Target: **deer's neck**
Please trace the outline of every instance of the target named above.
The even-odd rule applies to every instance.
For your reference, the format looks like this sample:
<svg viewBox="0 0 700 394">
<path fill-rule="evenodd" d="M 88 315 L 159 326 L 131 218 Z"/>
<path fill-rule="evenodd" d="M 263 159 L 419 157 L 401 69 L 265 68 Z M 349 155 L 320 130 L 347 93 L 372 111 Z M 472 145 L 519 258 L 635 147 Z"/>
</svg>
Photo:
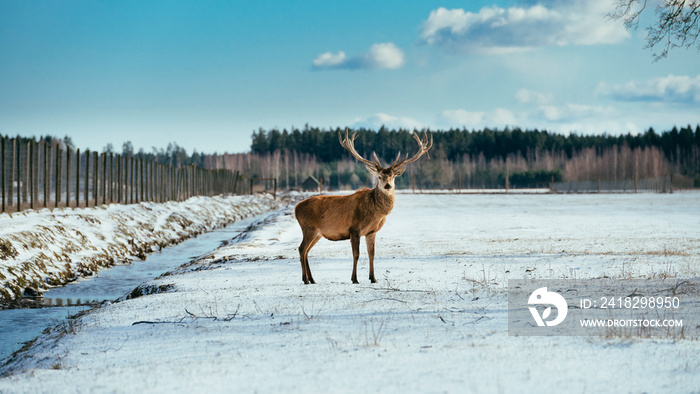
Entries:
<svg viewBox="0 0 700 394">
<path fill-rule="evenodd" d="M 394 207 L 395 198 L 393 190 L 387 192 L 379 189 L 375 187 L 375 188 L 370 191 L 369 197 L 373 205 L 377 207 L 378 211 L 388 215 Z"/>
</svg>

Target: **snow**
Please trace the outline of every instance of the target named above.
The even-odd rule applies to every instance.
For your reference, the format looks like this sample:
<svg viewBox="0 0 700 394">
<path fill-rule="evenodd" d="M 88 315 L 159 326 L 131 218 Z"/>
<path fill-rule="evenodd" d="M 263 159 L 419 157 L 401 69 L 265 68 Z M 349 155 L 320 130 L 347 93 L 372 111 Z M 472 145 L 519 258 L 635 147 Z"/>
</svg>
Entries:
<svg viewBox="0 0 700 394">
<path fill-rule="evenodd" d="M 89 276 L 101 269 L 114 264 L 125 263 L 151 252 L 250 215 L 261 213 L 279 207 L 279 202 L 267 197 L 233 196 L 193 197 L 184 202 L 148 203 L 103 206 L 95 208 L 42 210 L 0 215 L 0 299 L 8 300 L 21 296 L 22 290 L 28 286 L 45 290 L 48 286 L 64 284 L 81 276 Z"/>
<path fill-rule="evenodd" d="M 104 305 L 52 329 L 24 352 L 16 354 L 0 370 L 0 392 L 188 391 L 281 392 L 528 392 L 545 390 L 575 392 L 692 392 L 700 388 L 699 338 L 583 337 L 539 337 L 507 336 L 507 279 L 554 278 L 695 278 L 700 276 L 700 192 L 667 194 L 589 195 L 398 195 L 396 206 L 377 238 L 376 272 L 379 283 L 369 284 L 364 244 L 358 273 L 359 285 L 349 283 L 352 268 L 350 242 L 320 241 L 310 253 L 310 265 L 317 285 L 303 285 L 297 249 L 302 237 L 290 206 L 276 211 L 253 230 L 205 256 L 140 286 L 146 295 Z"/>
</svg>

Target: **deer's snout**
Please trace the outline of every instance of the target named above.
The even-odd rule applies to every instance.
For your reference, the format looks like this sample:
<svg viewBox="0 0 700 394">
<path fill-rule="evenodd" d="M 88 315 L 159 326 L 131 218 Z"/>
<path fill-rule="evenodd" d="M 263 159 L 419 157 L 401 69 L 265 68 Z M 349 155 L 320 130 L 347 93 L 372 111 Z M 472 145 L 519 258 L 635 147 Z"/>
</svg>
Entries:
<svg viewBox="0 0 700 394">
<path fill-rule="evenodd" d="M 387 184 L 383 187 L 387 190 L 390 190 L 392 186 L 389 184 Z"/>
</svg>

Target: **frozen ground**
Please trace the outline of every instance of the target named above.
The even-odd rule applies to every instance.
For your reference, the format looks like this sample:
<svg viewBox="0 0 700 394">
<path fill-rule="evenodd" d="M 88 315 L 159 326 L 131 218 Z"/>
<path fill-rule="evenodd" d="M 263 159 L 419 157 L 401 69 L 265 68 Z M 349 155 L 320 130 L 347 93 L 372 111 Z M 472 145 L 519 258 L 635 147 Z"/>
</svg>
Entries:
<svg viewBox="0 0 700 394">
<path fill-rule="evenodd" d="M 154 391 L 281 392 L 697 392 L 700 388 L 699 338 L 575 337 L 516 337 L 507 335 L 507 280 L 527 278 L 630 278 L 699 277 L 700 264 L 700 193 L 605 195 L 398 195 L 397 204 L 377 238 L 376 285 L 369 284 L 364 247 L 359 271 L 360 285 L 350 284 L 351 254 L 349 242 L 319 241 L 309 258 L 316 285 L 303 285 L 296 249 L 302 237 L 290 209 L 276 211 L 257 229 L 206 256 L 139 287 L 141 296 L 95 309 L 50 331 L 0 369 L 0 392 L 135 392 Z"/>
<path fill-rule="evenodd" d="M 214 197 L 193 197 L 184 202 L 148 203 L 102 206 L 97 208 L 26 211 L 14 214 L 0 214 L 0 301 L 7 301 L 21 296 L 24 289 L 30 287 L 38 290 L 45 289 L 50 285 L 62 285 L 81 276 L 89 276 L 107 266 L 145 257 L 145 254 L 250 215 L 258 214 L 279 207 L 279 202 L 267 197 L 233 196 L 218 196 Z"/>
</svg>

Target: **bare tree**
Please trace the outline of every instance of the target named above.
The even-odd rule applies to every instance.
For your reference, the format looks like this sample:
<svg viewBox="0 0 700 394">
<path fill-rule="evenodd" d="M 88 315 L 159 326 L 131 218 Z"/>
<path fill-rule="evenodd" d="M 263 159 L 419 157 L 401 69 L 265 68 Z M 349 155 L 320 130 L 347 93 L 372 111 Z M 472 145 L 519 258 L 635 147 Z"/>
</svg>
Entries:
<svg viewBox="0 0 700 394">
<path fill-rule="evenodd" d="M 700 0 L 661 0 L 655 11 L 658 18 L 654 24 L 646 28 L 648 34 L 645 49 L 651 49 L 659 45 L 662 49 L 653 55 L 655 61 L 668 56 L 668 52 L 673 48 L 684 47 L 689 48 L 696 45 L 700 51 L 700 43 L 698 39 L 700 35 Z M 640 15 L 646 10 L 649 0 L 613 0 L 616 9 L 608 15 L 611 19 L 622 20 L 628 29 L 636 29 L 639 23 Z"/>
</svg>

